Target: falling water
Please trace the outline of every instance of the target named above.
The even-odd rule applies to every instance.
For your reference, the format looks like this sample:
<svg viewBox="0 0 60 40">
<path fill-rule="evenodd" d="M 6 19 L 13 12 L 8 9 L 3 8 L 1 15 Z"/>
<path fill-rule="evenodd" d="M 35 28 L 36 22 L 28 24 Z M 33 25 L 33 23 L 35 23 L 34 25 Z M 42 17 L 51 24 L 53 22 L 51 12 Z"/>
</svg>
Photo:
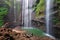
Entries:
<svg viewBox="0 0 60 40">
<path fill-rule="evenodd" d="M 16 12 L 17 14 L 16 5 L 16 1 L 14 1 L 14 18 L 15 16 L 14 22 L 16 22 Z"/>
<path fill-rule="evenodd" d="M 52 13 L 53 9 L 52 11 L 53 4 L 53 0 L 46 0 L 46 31 L 47 33 L 52 35 L 53 32 L 52 27 L 53 29 L 52 25 L 52 21 L 51 23 L 52 17 Z"/>
<path fill-rule="evenodd" d="M 32 14 L 33 10 L 32 8 L 34 1 L 32 0 L 28 0 L 28 4 L 29 12 L 28 10 L 29 14 L 29 27 L 32 27 L 31 22 L 32 18 Z"/>
<path fill-rule="evenodd" d="M 23 0 L 22 3 L 22 22 L 24 23 L 24 27 L 28 27 L 28 16 L 29 18 L 28 13 L 28 0 Z"/>
<path fill-rule="evenodd" d="M 33 0 L 23 0 L 22 4 L 23 2 L 22 9 L 22 18 L 24 25 L 24 27 L 32 27 L 31 25 L 31 21 L 32 17 L 31 19 L 32 15 L 31 17 L 32 13 L 33 9 L 32 11 Z"/>
<path fill-rule="evenodd" d="M 22 0 L 14 0 L 14 21 L 16 24 L 14 25 L 18 25 L 19 24 L 18 20 L 19 22 L 20 10 L 20 1 Z"/>
</svg>

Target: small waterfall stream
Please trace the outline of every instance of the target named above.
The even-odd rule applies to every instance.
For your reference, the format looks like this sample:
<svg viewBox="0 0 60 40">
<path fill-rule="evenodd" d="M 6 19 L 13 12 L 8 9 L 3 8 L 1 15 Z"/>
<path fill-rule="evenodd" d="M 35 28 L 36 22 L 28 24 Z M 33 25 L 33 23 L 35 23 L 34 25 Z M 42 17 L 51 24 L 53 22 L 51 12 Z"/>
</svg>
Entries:
<svg viewBox="0 0 60 40">
<path fill-rule="evenodd" d="M 21 0 L 14 0 L 14 23 L 17 23 L 14 25 L 19 25 L 20 21 L 19 20 L 20 18 L 19 17 L 21 12 L 20 8 L 21 8 L 20 4 Z"/>
<path fill-rule="evenodd" d="M 46 32 L 47 34 L 51 34 L 52 36 L 53 32 L 52 27 L 53 29 L 52 24 L 52 13 L 53 9 L 52 11 L 53 6 L 53 2 L 55 1 L 52 0 L 46 0 Z"/>
<path fill-rule="evenodd" d="M 22 5 L 22 20 L 24 24 L 24 27 L 28 27 L 28 16 L 29 18 L 28 13 L 28 0 L 23 0 Z"/>
<path fill-rule="evenodd" d="M 24 27 L 28 27 L 26 28 L 31 27 L 32 27 L 31 25 L 31 21 L 32 17 L 31 19 L 32 15 L 31 17 L 32 13 L 33 9 L 32 11 L 33 0 L 23 0 L 22 5 L 22 19 L 23 21 L 22 22 L 24 23 Z"/>
</svg>

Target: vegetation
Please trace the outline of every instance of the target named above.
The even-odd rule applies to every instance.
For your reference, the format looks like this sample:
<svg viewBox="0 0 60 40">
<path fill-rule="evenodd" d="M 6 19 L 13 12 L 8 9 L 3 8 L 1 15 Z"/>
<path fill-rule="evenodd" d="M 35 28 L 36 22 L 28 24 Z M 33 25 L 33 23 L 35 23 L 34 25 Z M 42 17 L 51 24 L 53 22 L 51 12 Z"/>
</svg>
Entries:
<svg viewBox="0 0 60 40">
<path fill-rule="evenodd" d="M 2 26 L 4 22 L 3 17 L 4 19 L 5 14 L 6 16 L 8 12 L 8 9 L 3 7 L 0 7 L 0 26 Z"/>
<path fill-rule="evenodd" d="M 4 22 L 3 18 L 8 14 L 9 11 L 12 11 L 8 9 L 12 9 L 13 10 L 14 8 L 12 9 L 12 4 L 14 4 L 13 8 L 15 6 L 16 7 L 16 10 L 17 12 L 20 13 L 20 2 L 18 2 L 15 0 L 12 1 L 12 0 L 2 0 L 2 1 L 0 1 L 0 26 L 2 26 Z"/>
<path fill-rule="evenodd" d="M 11 6 L 11 4 L 10 0 L 6 0 L 4 1 L 6 5 L 7 4 L 9 6 Z"/>
<path fill-rule="evenodd" d="M 44 9 L 45 5 L 45 1 L 43 0 L 37 0 L 34 6 L 33 5 L 34 9 L 35 13 L 36 13 L 36 17 L 41 16 L 45 15 L 44 14 L 44 11 L 45 7 Z"/>
<path fill-rule="evenodd" d="M 1 27 L 4 23 L 4 19 L 3 21 L 4 17 L 8 14 L 8 7 L 12 6 L 11 5 L 9 0 L 2 0 L 0 3 L 0 25 Z"/>
<path fill-rule="evenodd" d="M 54 8 L 55 11 L 58 11 L 54 14 L 54 18 L 53 21 L 55 25 L 59 23 L 60 23 L 60 0 L 55 0 L 55 4 L 56 6 Z"/>
<path fill-rule="evenodd" d="M 45 5 L 45 1 L 43 0 L 36 0 L 36 2 L 34 6 L 33 7 L 36 14 L 35 13 L 36 17 L 40 18 L 40 17 L 44 16 L 45 7 L 44 9 Z M 54 14 L 55 17 L 53 19 L 54 24 L 60 23 L 60 0 L 53 0 L 55 1 L 53 6 L 55 7 L 53 8 L 55 12 L 56 11 L 58 12 Z"/>
</svg>

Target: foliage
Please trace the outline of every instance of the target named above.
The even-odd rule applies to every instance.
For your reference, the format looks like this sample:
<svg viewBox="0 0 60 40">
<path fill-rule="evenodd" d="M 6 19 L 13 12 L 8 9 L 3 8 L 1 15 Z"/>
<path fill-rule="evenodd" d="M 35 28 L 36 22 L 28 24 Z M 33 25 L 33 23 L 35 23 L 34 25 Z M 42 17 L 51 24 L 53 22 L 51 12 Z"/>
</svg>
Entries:
<svg viewBox="0 0 60 40">
<path fill-rule="evenodd" d="M 0 27 L 4 24 L 4 20 L 0 20 Z"/>
<path fill-rule="evenodd" d="M 57 2 L 55 3 L 60 3 L 60 0 L 54 0 Z"/>
<path fill-rule="evenodd" d="M 8 11 L 8 8 L 2 7 L 0 7 L 0 26 L 2 26 L 4 22 L 4 20 L 3 19 L 6 14 L 7 16 Z"/>
<path fill-rule="evenodd" d="M 1 1 L 0 2 L 0 18 L 1 22 L 0 20 L 0 26 L 3 25 L 4 21 L 3 19 L 5 15 L 6 17 L 7 14 L 10 7 L 11 9 L 12 4 L 14 4 L 13 8 L 14 6 L 18 6 L 16 8 L 19 13 L 20 11 L 20 2 L 15 2 L 17 1 L 15 0 L 3 0 Z M 18 5 L 15 4 L 17 3 Z M 1 5 L 2 5 L 2 6 L 1 7 Z"/>
<path fill-rule="evenodd" d="M 54 24 L 56 24 L 60 22 L 60 20 L 58 18 L 54 18 L 53 20 Z"/>
<path fill-rule="evenodd" d="M 39 14 L 41 11 L 44 12 L 44 6 L 45 8 L 44 2 L 45 4 L 44 0 L 37 0 L 35 5 L 34 8 L 36 15 L 37 16 L 39 16 Z M 38 2 L 37 3 L 37 1 L 38 1 Z"/>
<path fill-rule="evenodd" d="M 5 15 L 8 13 L 8 9 L 3 7 L 0 7 L 0 16 Z"/>
<path fill-rule="evenodd" d="M 5 0 L 4 2 L 9 6 L 11 6 L 11 4 L 10 0 Z"/>
<path fill-rule="evenodd" d="M 53 18 L 53 22 L 54 22 L 54 24 L 60 23 L 60 0 L 55 0 L 56 8 L 53 9 L 56 9 L 57 13 L 53 15 L 55 15 L 55 18 Z M 56 8 L 57 8 L 57 9 Z"/>
<path fill-rule="evenodd" d="M 2 5 L 5 4 L 9 6 L 10 8 L 11 4 L 11 0 L 4 0 L 0 1 L 0 6 L 2 3 Z M 4 5 L 4 6 L 5 6 L 6 5 Z"/>
</svg>

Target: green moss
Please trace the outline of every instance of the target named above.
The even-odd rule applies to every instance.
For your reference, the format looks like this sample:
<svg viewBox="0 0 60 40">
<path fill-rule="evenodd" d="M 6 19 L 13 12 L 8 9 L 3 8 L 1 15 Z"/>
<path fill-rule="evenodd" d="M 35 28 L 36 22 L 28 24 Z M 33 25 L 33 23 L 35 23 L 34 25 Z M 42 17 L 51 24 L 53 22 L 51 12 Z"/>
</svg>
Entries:
<svg viewBox="0 0 60 40">
<path fill-rule="evenodd" d="M 31 33 L 36 36 L 40 36 L 43 37 L 44 35 L 42 30 L 35 28 L 31 29 L 23 29 L 27 31 L 27 33 Z"/>
</svg>

